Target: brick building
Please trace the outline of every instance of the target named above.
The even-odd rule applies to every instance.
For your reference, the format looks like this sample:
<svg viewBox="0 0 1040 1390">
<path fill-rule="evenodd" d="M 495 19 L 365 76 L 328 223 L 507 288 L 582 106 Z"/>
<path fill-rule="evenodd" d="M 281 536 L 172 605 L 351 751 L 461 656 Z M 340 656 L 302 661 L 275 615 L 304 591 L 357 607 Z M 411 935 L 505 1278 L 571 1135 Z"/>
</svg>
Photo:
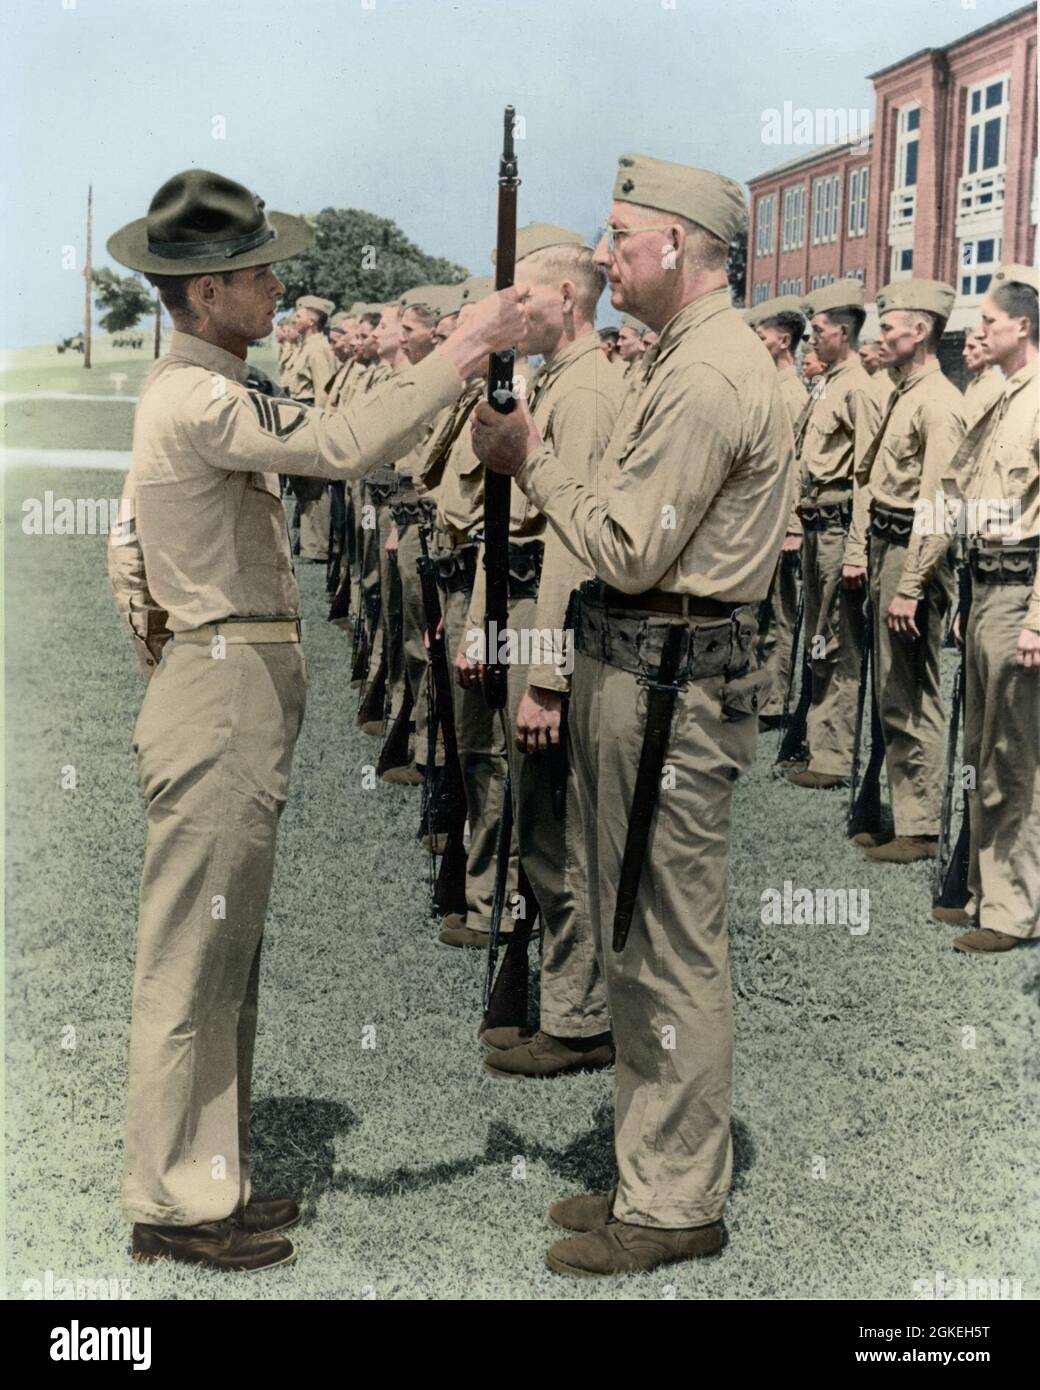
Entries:
<svg viewBox="0 0 1040 1390">
<path fill-rule="evenodd" d="M 747 295 L 748 304 L 785 293 L 802 293 L 847 274 L 863 279 L 868 304 L 882 283 L 913 275 L 954 283 L 959 295 L 948 325 L 947 362 L 953 362 L 965 329 L 974 324 L 993 269 L 1000 261 L 1037 262 L 1037 122 L 1036 7 L 1030 4 L 942 48 L 925 49 L 870 75 L 874 85 L 875 117 L 868 137 L 815 149 L 751 179 Z"/>
</svg>

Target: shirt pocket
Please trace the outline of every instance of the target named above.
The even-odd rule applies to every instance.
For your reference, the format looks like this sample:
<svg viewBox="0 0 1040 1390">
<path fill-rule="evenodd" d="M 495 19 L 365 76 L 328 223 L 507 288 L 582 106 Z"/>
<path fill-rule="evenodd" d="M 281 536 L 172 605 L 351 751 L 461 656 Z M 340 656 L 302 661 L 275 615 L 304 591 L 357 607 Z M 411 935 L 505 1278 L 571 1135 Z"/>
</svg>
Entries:
<svg viewBox="0 0 1040 1390">
<path fill-rule="evenodd" d="M 277 484 L 277 475 L 256 472 L 244 475 L 229 475 L 228 485 L 234 488 L 239 478 L 243 479 L 234 528 L 234 569 L 239 571 L 257 566 L 289 571 L 291 567 L 289 554 L 285 511 Z"/>
<path fill-rule="evenodd" d="M 1031 445 L 1027 442 L 1008 441 L 998 446 L 996 461 L 1002 496 L 1010 500 L 1019 500 L 1024 498 L 1031 488 L 1035 488 L 1040 477 L 1040 464 L 1038 464 L 1036 444 Z"/>
</svg>

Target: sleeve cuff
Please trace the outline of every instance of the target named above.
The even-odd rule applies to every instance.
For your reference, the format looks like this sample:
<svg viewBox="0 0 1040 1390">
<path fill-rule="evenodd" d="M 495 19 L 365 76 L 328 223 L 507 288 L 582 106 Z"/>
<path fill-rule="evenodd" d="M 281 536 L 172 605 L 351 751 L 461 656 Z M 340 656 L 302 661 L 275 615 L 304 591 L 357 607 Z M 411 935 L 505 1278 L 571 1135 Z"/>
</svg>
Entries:
<svg viewBox="0 0 1040 1390">
<path fill-rule="evenodd" d="M 567 474 L 549 446 L 544 446 L 528 455 L 515 477 L 517 483 L 528 498 L 541 512 L 546 510 L 546 504 L 560 483 L 568 478 Z"/>
</svg>

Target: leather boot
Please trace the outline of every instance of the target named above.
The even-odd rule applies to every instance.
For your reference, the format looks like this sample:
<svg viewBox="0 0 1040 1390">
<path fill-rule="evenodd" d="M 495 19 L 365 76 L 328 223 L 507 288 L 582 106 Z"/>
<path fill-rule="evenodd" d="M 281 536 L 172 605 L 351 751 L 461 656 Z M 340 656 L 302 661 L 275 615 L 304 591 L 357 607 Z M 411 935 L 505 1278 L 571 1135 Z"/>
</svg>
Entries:
<svg viewBox="0 0 1040 1390">
<path fill-rule="evenodd" d="M 193 1226 L 161 1226 L 139 1223 L 134 1225 L 132 1235 L 132 1256 L 136 1262 L 149 1263 L 165 1259 L 192 1264 L 199 1264 L 224 1272 L 252 1272 L 292 1262 L 295 1258 L 294 1247 L 288 1239 L 278 1233 L 245 1231 L 232 1217 L 219 1221 Z"/>
<path fill-rule="evenodd" d="M 673 1230 L 628 1224 L 612 1219 L 600 1228 L 554 1244 L 547 1253 L 546 1264 L 554 1272 L 576 1278 L 594 1278 L 617 1274 L 649 1271 L 663 1265 L 694 1258 L 710 1257 L 720 1253 L 727 1240 L 722 1221 L 699 1227 Z"/>
</svg>

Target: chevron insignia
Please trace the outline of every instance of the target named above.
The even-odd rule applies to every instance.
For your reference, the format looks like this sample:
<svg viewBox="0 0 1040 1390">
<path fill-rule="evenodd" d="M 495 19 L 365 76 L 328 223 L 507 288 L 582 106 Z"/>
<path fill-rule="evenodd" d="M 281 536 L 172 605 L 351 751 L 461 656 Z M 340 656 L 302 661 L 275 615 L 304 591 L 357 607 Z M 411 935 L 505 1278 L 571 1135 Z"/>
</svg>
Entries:
<svg viewBox="0 0 1040 1390">
<path fill-rule="evenodd" d="M 249 390 L 248 394 L 258 417 L 261 429 L 277 438 L 284 439 L 305 423 L 307 413 L 306 408 L 287 399 L 270 397 L 255 391 Z"/>
</svg>

